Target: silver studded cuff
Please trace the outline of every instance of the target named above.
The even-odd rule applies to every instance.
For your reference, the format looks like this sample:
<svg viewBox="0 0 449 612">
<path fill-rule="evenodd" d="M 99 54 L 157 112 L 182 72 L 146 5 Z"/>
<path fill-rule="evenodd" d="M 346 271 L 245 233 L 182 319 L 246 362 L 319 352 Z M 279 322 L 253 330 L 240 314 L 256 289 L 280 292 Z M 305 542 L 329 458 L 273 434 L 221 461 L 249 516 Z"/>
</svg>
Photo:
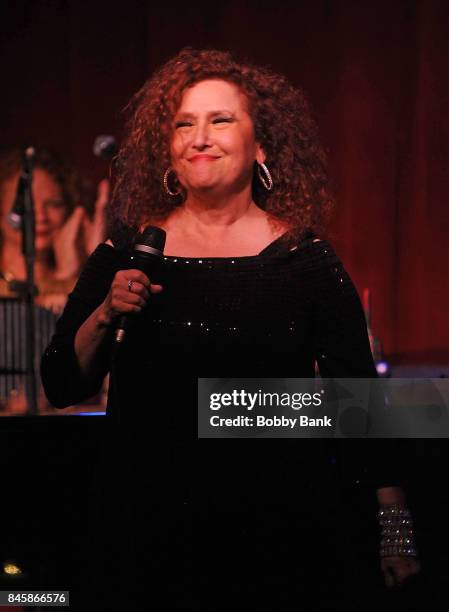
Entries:
<svg viewBox="0 0 449 612">
<path fill-rule="evenodd" d="M 381 506 L 378 512 L 378 520 L 381 531 L 380 554 L 381 557 L 392 556 L 417 556 L 414 534 L 413 520 L 410 511 L 406 506 L 392 505 L 388 506 Z"/>
</svg>

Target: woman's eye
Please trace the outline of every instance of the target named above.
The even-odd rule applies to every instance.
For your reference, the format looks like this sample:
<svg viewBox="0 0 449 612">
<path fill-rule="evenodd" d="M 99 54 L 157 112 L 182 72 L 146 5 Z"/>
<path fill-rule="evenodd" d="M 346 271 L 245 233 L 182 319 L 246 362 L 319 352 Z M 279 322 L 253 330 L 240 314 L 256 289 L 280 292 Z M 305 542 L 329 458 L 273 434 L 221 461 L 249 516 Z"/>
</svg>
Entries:
<svg viewBox="0 0 449 612">
<path fill-rule="evenodd" d="M 229 117 L 217 117 L 213 119 L 212 120 L 212 124 L 226 123 L 230 123 L 234 120 L 233 119 Z M 189 121 L 177 121 L 179 122 L 175 122 L 175 129 L 187 127 L 192 127 L 193 123 Z"/>
<path fill-rule="evenodd" d="M 48 200 L 44 203 L 47 208 L 54 209 L 60 209 L 64 207 L 64 202 L 60 200 Z"/>
</svg>

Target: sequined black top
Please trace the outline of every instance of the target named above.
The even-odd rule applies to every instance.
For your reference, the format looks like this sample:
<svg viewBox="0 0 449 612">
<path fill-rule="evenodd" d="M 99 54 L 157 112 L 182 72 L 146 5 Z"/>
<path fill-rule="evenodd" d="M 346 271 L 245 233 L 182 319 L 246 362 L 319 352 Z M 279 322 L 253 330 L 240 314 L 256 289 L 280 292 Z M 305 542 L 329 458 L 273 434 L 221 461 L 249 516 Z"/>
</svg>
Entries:
<svg viewBox="0 0 449 612">
<path fill-rule="evenodd" d="M 322 375 L 328 377 L 369 377 L 376 376 L 367 336 L 364 316 L 358 295 L 341 262 L 328 242 L 316 240 L 311 233 L 307 233 L 301 243 L 287 248 L 282 238 L 273 242 L 257 256 L 216 258 L 164 257 L 152 280 L 163 285 L 164 292 L 152 296 L 151 305 L 135 325 L 133 334 L 126 344 L 127 352 L 134 355 L 132 361 L 147 369 L 176 362 L 178 368 L 190 367 L 199 376 L 270 376 L 313 377 L 315 360 Z M 123 239 L 116 248 L 101 243 L 89 259 L 58 323 L 56 334 L 44 360 L 44 377 L 47 381 L 47 392 L 57 406 L 70 404 L 99 384 L 104 372 L 99 372 L 97 380 L 88 382 L 79 379 L 61 389 L 46 374 L 54 351 L 68 350 L 80 325 L 104 299 L 116 272 L 128 266 L 128 245 Z"/>
<path fill-rule="evenodd" d="M 196 439 L 196 377 L 314 377 L 316 360 L 322 377 L 374 377 L 376 373 L 370 350 L 363 310 L 356 289 L 330 244 L 308 232 L 293 246 L 284 236 L 274 241 L 257 256 L 213 258 L 164 257 L 151 280 L 164 286 L 163 292 L 151 296 L 151 304 L 136 318 L 134 326 L 114 362 L 109 391 L 108 409 L 112 414 L 120 412 L 140 424 L 132 429 L 132 436 L 145 432 L 146 440 Z M 47 395 L 54 406 L 63 407 L 83 400 L 97 392 L 110 365 L 113 343 L 112 332 L 106 342 L 102 365 L 90 379 L 83 377 L 79 370 L 74 350 L 74 337 L 84 321 L 104 300 L 116 271 L 129 266 L 130 233 L 122 232 L 112 237 L 115 248 L 101 243 L 89 259 L 58 323 L 56 333 L 42 360 L 42 378 Z M 382 470 L 373 478 L 379 485 L 395 478 Z M 302 442 L 319 443 L 316 439 L 301 442 L 303 449 L 309 447 Z"/>
</svg>

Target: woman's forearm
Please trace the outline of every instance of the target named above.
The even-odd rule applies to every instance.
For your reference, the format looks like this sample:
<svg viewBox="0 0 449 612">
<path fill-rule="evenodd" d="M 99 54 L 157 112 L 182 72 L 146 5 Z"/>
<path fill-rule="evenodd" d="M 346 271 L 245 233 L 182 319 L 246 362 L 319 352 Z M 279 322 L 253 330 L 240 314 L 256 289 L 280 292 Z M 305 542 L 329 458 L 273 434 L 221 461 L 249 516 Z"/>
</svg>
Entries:
<svg viewBox="0 0 449 612">
<path fill-rule="evenodd" d="M 99 371 L 104 371 L 105 353 L 102 349 L 107 347 L 106 339 L 112 323 L 119 315 L 140 312 L 146 304 L 150 294 L 162 292 L 162 285 L 151 285 L 148 278 L 142 271 L 135 269 L 128 269 L 117 272 L 112 282 L 111 287 L 103 303 L 90 315 L 79 329 L 75 337 L 75 351 L 81 371 L 87 377 L 95 376 Z"/>
<path fill-rule="evenodd" d="M 379 505 L 406 505 L 406 502 L 404 490 L 400 487 L 395 486 L 393 487 L 385 487 L 377 489 L 376 494 Z"/>
<path fill-rule="evenodd" d="M 103 356 L 102 347 L 104 347 L 105 340 L 111 323 L 111 318 L 105 313 L 104 304 L 101 304 L 86 320 L 77 332 L 75 339 L 75 351 L 78 361 L 82 373 L 88 377 L 95 375 L 101 365 L 101 361 Z"/>
</svg>

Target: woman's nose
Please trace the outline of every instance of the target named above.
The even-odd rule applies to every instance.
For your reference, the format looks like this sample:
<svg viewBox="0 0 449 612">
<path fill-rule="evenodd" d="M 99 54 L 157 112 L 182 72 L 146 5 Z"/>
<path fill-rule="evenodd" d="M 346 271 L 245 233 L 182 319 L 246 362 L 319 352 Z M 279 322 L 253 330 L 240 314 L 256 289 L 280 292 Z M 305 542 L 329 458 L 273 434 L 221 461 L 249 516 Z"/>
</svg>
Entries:
<svg viewBox="0 0 449 612">
<path fill-rule="evenodd" d="M 39 199 L 35 199 L 34 205 L 35 217 L 36 222 L 38 221 L 43 222 L 47 221 L 47 211 L 46 207 L 43 202 L 42 203 Z"/>
<path fill-rule="evenodd" d="M 197 149 L 201 150 L 209 146 L 210 146 L 210 135 L 209 124 L 206 122 L 198 122 L 195 129 L 192 146 Z"/>
</svg>

